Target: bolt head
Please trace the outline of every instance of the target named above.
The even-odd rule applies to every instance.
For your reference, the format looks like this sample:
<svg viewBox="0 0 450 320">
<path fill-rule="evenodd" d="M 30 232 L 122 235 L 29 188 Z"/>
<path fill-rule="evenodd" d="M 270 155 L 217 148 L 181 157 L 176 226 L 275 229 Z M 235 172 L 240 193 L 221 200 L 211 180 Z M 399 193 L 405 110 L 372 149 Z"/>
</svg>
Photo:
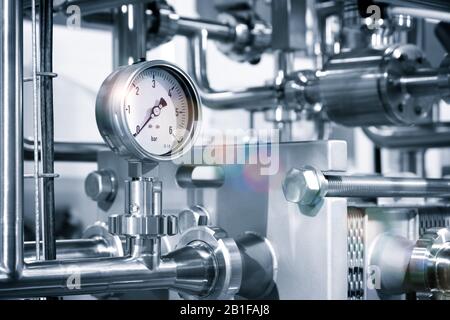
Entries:
<svg viewBox="0 0 450 320">
<path fill-rule="evenodd" d="M 307 166 L 300 169 L 292 168 L 287 174 L 283 183 L 283 191 L 287 201 L 304 205 L 314 205 L 320 200 L 320 196 L 322 192 L 323 184 L 324 179 L 321 172 L 312 167 Z"/>
<path fill-rule="evenodd" d="M 111 200 L 114 198 L 116 191 L 116 180 L 114 175 L 112 172 L 103 170 L 91 172 L 86 178 L 85 181 L 85 191 L 88 196 L 93 200 L 98 202 Z"/>
</svg>

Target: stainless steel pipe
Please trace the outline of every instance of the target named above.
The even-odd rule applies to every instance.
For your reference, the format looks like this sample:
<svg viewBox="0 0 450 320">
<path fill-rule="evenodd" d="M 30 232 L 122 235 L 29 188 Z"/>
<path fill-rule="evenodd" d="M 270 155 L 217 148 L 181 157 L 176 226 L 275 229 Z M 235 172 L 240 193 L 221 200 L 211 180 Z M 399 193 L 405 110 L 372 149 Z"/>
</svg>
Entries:
<svg viewBox="0 0 450 320">
<path fill-rule="evenodd" d="M 275 106 L 278 94 L 276 88 L 273 86 L 252 87 L 237 91 L 216 91 L 210 86 L 207 74 L 207 52 L 208 32 L 204 30 L 189 42 L 189 73 L 193 78 L 196 83 L 202 101 L 206 107 L 218 110 L 240 109 L 249 110 L 260 110 Z"/>
<path fill-rule="evenodd" d="M 189 37 L 195 36 L 204 30 L 206 30 L 210 39 L 224 42 L 233 41 L 235 38 L 235 30 L 230 26 L 226 24 L 210 21 L 199 19 L 194 19 L 180 16 L 177 21 L 177 34 Z"/>
<path fill-rule="evenodd" d="M 92 258 L 103 258 L 114 257 L 118 255 L 117 249 L 110 246 L 108 242 L 99 237 L 98 238 L 88 239 L 60 240 L 56 240 L 56 258 L 59 260 L 80 260 Z M 24 247 L 24 261 L 27 263 L 31 262 L 35 260 L 35 242 L 25 242 Z"/>
<path fill-rule="evenodd" d="M 1 177 L 0 184 L 0 280 L 9 279 L 20 273 L 22 266 L 23 225 L 22 221 L 23 211 L 23 168 L 22 149 L 23 123 L 22 94 L 23 68 L 22 55 L 23 51 L 22 12 L 23 1 L 19 0 L 1 0 L 0 5 L 1 22 L 0 33 L 0 70 L 1 74 L 0 83 L 0 173 Z"/>
<path fill-rule="evenodd" d="M 407 148 L 411 149 L 418 148 L 422 149 L 425 148 L 435 148 L 450 147 L 450 126 L 446 124 L 433 124 L 431 125 L 418 126 L 411 128 L 406 127 L 404 128 L 385 128 L 369 127 L 363 128 L 364 132 L 371 141 L 379 147 L 384 148 Z"/>
<path fill-rule="evenodd" d="M 66 142 L 54 142 L 54 157 L 55 161 L 92 162 L 96 162 L 98 152 L 108 150 L 105 144 L 99 143 Z M 24 155 L 26 160 L 32 160 L 33 156 L 33 141 L 25 138 L 23 141 Z"/>
<path fill-rule="evenodd" d="M 139 257 L 115 257 L 111 258 L 61 261 L 46 261 L 27 263 L 19 279 L 11 282 L 0 283 L 0 297 L 15 298 L 46 296 L 52 296 L 109 293 L 156 289 L 173 289 L 179 292 L 195 296 L 205 296 L 214 290 L 215 280 L 220 270 L 215 261 L 214 253 L 203 241 L 180 248 L 163 257 L 157 267 L 153 267 L 152 258 L 146 254 Z"/>
<path fill-rule="evenodd" d="M 108 259 L 94 259 L 74 261 L 46 261 L 27 264 L 23 271 L 19 281 L 0 285 L 0 297 L 14 298 L 29 297 L 70 295 L 122 292 L 132 290 L 147 289 L 168 288 L 173 284 L 176 277 L 176 265 L 171 262 L 161 263 L 158 269 L 150 270 L 142 259 L 122 258 L 110 258 Z"/>
</svg>

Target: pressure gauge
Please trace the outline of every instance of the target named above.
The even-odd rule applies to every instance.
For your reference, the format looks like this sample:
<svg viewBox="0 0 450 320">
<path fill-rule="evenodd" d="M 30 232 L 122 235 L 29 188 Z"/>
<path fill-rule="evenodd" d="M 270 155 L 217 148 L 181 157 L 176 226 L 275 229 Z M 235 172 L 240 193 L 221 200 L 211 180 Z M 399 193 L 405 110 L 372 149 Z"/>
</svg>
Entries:
<svg viewBox="0 0 450 320">
<path fill-rule="evenodd" d="M 102 137 L 112 150 L 129 159 L 142 160 L 170 160 L 178 157 L 190 150 L 198 134 L 201 117 L 201 106 L 198 94 L 192 81 L 186 73 L 176 66 L 164 61 L 147 61 L 128 66 L 122 67 L 115 71 L 104 81 L 97 96 L 96 109 L 97 124 Z"/>
</svg>

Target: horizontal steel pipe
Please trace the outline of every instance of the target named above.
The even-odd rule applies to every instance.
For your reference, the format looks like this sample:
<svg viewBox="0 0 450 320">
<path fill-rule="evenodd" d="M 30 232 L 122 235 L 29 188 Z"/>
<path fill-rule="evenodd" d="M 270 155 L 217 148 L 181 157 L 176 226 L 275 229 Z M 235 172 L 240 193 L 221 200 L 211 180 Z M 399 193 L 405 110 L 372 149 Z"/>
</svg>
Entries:
<svg viewBox="0 0 450 320">
<path fill-rule="evenodd" d="M 10 283 L 0 284 L 0 297 L 14 298 L 29 297 L 74 295 L 121 292 L 133 290 L 168 288 L 172 286 L 176 278 L 176 265 L 170 261 L 161 263 L 157 269 L 151 271 L 141 259 L 121 258 L 109 258 L 107 259 L 91 259 L 83 261 L 46 261 L 27 264 L 18 280 Z"/>
<path fill-rule="evenodd" d="M 374 127 L 363 128 L 364 132 L 371 141 L 379 147 L 384 148 L 405 148 L 414 149 L 435 148 L 450 147 L 450 126 L 443 124 L 435 124 L 437 125 L 423 126 L 417 126 L 413 128 L 385 129 L 381 129 Z"/>
<path fill-rule="evenodd" d="M 57 260 L 79 260 L 91 258 L 104 258 L 117 256 L 117 249 L 108 245 L 107 241 L 101 238 L 95 238 L 91 239 L 62 240 L 56 240 Z M 35 251 L 35 242 L 25 242 L 24 247 L 24 259 L 27 263 L 36 260 Z"/>
<path fill-rule="evenodd" d="M 207 30 L 210 40 L 216 40 L 225 42 L 229 41 L 233 41 L 235 37 L 235 30 L 228 25 L 211 21 L 208 21 L 200 19 L 194 19 L 186 17 L 180 17 L 177 21 L 177 34 L 189 37 L 194 36 L 199 33 L 203 30 Z"/>
<path fill-rule="evenodd" d="M 70 142 L 54 142 L 55 161 L 82 162 L 96 162 L 98 152 L 108 150 L 105 144 L 99 143 L 92 143 Z M 28 139 L 24 139 L 24 154 L 25 160 L 33 160 L 33 146 L 34 142 Z"/>
<path fill-rule="evenodd" d="M 447 8 L 447 11 L 443 10 L 429 9 L 419 8 L 403 7 L 397 7 L 396 6 L 388 8 L 388 14 L 392 16 L 399 15 L 406 15 L 418 18 L 427 19 L 431 19 L 446 22 L 450 22 L 450 14 L 448 11 L 450 7 Z"/>
<path fill-rule="evenodd" d="M 376 2 L 380 3 L 384 3 L 396 6 L 402 6 L 410 8 L 416 8 L 425 9 L 446 11 L 450 10 L 450 2 L 448 2 L 448 0 L 417 0 L 377 0 Z"/>
<path fill-rule="evenodd" d="M 122 6 L 123 5 L 130 5 L 142 3 L 147 2 L 147 0 L 66 0 L 54 5 L 54 12 L 62 12 L 65 14 L 72 14 L 72 12 L 66 12 L 70 6 L 76 6 L 80 8 L 80 13 L 83 15 L 87 15 Z M 24 9 L 29 10 L 31 7 L 31 0 L 25 0 L 23 5 Z"/>
</svg>

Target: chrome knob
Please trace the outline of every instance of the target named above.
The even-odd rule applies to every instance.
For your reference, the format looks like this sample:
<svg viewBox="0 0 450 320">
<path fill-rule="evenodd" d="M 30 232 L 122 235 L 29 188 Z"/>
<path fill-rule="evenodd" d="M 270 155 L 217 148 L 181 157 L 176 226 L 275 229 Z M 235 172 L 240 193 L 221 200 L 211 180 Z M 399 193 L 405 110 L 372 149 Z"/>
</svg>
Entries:
<svg viewBox="0 0 450 320">
<path fill-rule="evenodd" d="M 117 180 L 115 175 L 113 171 L 109 170 L 101 170 L 92 172 L 86 177 L 85 182 L 85 194 L 93 200 L 99 202 L 107 201 L 111 201 L 114 199 L 117 192 Z"/>
</svg>

